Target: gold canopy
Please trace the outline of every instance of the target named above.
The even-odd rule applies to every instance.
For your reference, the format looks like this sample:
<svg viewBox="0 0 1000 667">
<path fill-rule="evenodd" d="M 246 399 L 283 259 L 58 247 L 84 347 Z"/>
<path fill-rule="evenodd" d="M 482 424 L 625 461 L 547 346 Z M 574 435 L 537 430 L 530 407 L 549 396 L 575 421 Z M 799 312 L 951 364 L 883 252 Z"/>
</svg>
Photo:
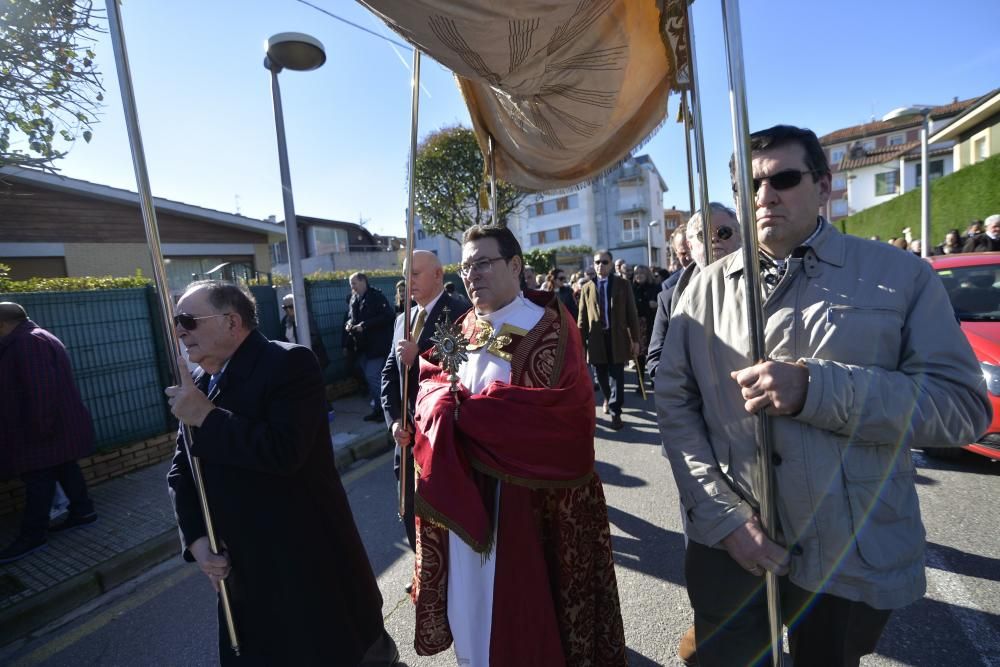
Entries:
<svg viewBox="0 0 1000 667">
<path fill-rule="evenodd" d="M 688 86 L 686 0 L 405 0 L 359 0 L 399 35 L 455 73 L 484 155 L 489 135 L 494 138 L 497 177 L 524 190 L 541 191 L 568 187 L 584 182 L 615 166 L 659 127 L 665 117 L 669 92 Z"/>
</svg>

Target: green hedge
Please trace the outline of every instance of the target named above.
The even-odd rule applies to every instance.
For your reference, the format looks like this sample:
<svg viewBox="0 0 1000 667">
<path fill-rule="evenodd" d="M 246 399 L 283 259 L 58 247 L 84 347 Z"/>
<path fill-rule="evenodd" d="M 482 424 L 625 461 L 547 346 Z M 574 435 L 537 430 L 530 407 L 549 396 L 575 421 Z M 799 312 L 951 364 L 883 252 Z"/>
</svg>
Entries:
<svg viewBox="0 0 1000 667">
<path fill-rule="evenodd" d="M 41 292 L 66 292 L 117 289 L 140 288 L 151 284 L 151 280 L 143 276 L 140 270 L 134 276 L 126 277 L 114 277 L 110 276 L 92 277 L 33 278 L 21 281 L 9 280 L 9 267 L 0 263 L 0 293 Z"/>
<path fill-rule="evenodd" d="M 317 271 L 305 276 L 306 282 L 315 283 L 326 281 L 346 280 L 357 271 L 355 268 L 348 270 L 326 271 Z M 402 273 L 400 269 L 372 269 L 360 271 L 370 278 L 376 278 L 393 277 L 399 279 Z M 289 276 L 281 274 L 272 274 L 271 284 L 265 280 L 258 279 L 249 281 L 250 285 L 263 285 L 272 284 L 276 286 L 289 286 L 291 281 Z M 458 274 L 458 264 L 443 265 L 444 274 Z"/>
<path fill-rule="evenodd" d="M 948 230 L 956 228 L 963 233 L 973 219 L 981 220 L 992 214 L 1000 213 L 1000 154 L 976 165 L 965 167 L 947 176 L 931 182 L 931 238 L 934 245 L 940 244 Z M 920 189 L 915 189 L 882 204 L 867 209 L 842 220 L 847 232 L 862 237 L 879 236 L 884 240 L 900 236 L 904 227 L 910 227 L 915 238 L 920 237 L 921 215 Z"/>
</svg>

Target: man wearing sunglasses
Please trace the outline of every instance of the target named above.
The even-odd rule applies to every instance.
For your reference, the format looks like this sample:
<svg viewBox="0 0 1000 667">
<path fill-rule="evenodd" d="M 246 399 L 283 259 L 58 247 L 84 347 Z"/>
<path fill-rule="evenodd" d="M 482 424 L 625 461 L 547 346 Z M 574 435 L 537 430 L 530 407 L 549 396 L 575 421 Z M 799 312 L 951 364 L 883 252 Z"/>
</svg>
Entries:
<svg viewBox="0 0 1000 667">
<path fill-rule="evenodd" d="M 702 215 L 700 211 L 690 217 L 684 229 L 692 261 L 680 274 L 680 278 L 669 287 L 660 291 L 657 300 L 657 307 L 647 354 L 646 365 L 648 376 L 655 381 L 655 376 L 669 324 L 670 316 L 677 302 L 691 280 L 707 263 L 703 231 Z M 713 262 L 739 249 L 741 242 L 739 227 L 735 211 L 718 202 L 711 202 L 711 241 Z"/>
<path fill-rule="evenodd" d="M 737 252 L 701 270 L 681 296 L 671 320 L 656 377 L 657 408 L 663 445 L 672 467 L 687 520 L 686 581 L 695 616 L 698 661 L 703 665 L 749 664 L 770 652 L 767 614 L 761 578 L 767 570 L 779 575 L 783 619 L 798 619 L 788 633 L 795 664 L 859 665 L 860 657 L 873 651 L 892 610 L 914 602 L 925 593 L 923 533 L 909 448 L 958 446 L 976 440 L 989 424 L 991 412 L 978 363 L 959 328 L 943 284 L 924 261 L 884 244 L 842 234 L 819 215 L 830 194 L 831 176 L 824 151 L 811 131 L 783 125 L 751 134 L 753 201 L 759 243 L 767 361 L 754 363 L 749 358 L 743 255 Z M 769 414 L 775 454 L 768 463 L 775 479 L 777 541 L 765 537 L 759 519 L 755 412 Z"/>
<path fill-rule="evenodd" d="M 621 416 L 625 396 L 624 379 L 624 366 L 629 360 L 638 355 L 640 336 L 638 314 L 631 285 L 627 280 L 611 274 L 612 254 L 603 249 L 594 255 L 595 280 L 585 285 L 581 292 L 577 321 L 590 364 L 594 366 L 598 382 L 605 400 L 604 414 L 611 414 L 610 429 L 619 431 L 624 426 Z"/>
<path fill-rule="evenodd" d="M 190 285 L 178 303 L 174 327 L 192 362 L 201 366 L 192 379 L 182 368 L 181 384 L 166 389 L 173 415 L 191 428 L 192 441 L 185 444 L 182 430 L 167 479 L 178 523 L 184 560 L 197 562 L 217 591 L 221 578 L 227 580 L 241 646 L 241 656 L 233 656 L 224 630 L 220 635 L 221 664 L 357 664 L 369 657 L 384 665 L 392 664 L 399 652 L 383 628 L 381 596 L 334 463 L 327 420 L 324 385 L 316 357 L 305 347 L 268 340 L 257 330 L 256 304 L 246 288 L 220 281 L 202 281 Z M 207 498 L 223 554 L 211 553 L 187 452 L 200 459 Z"/>
</svg>

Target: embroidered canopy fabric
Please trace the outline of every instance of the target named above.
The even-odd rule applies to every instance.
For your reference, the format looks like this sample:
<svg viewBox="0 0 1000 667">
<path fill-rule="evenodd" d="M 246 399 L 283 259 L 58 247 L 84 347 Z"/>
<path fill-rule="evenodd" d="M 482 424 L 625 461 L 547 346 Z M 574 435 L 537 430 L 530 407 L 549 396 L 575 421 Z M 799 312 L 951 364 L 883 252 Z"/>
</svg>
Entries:
<svg viewBox="0 0 1000 667">
<path fill-rule="evenodd" d="M 569 187 L 593 178 L 625 158 L 633 148 L 656 130 L 665 117 L 668 94 L 687 82 L 686 0 L 375 0 L 360 0 L 397 33 L 455 73 L 469 110 L 481 149 L 486 154 L 487 138 L 492 135 L 497 177 L 526 190 L 538 191 Z"/>
</svg>

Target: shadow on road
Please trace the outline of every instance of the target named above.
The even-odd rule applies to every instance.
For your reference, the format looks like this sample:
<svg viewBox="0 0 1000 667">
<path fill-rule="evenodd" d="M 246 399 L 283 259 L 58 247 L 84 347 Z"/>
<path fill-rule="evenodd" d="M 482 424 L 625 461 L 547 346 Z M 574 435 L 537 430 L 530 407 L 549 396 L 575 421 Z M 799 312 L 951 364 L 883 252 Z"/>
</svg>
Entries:
<svg viewBox="0 0 1000 667">
<path fill-rule="evenodd" d="M 994 581 L 1000 581 L 1000 559 L 964 552 L 953 547 L 927 542 L 926 563 L 927 567 L 933 568 L 961 575 Z"/>
<path fill-rule="evenodd" d="M 641 478 L 630 475 L 623 472 L 622 467 L 602 461 L 595 461 L 594 467 L 600 478 L 603 484 L 631 488 L 646 486 L 647 482 Z"/>
<path fill-rule="evenodd" d="M 684 537 L 679 533 L 666 530 L 620 509 L 608 506 L 609 521 L 629 536 L 612 535 L 612 548 L 614 552 L 616 564 L 659 579 L 684 586 Z"/>
<path fill-rule="evenodd" d="M 960 607 L 926 598 L 892 614 L 876 649 L 876 653 L 908 665 L 928 666 L 947 665 L 958 665 L 969 666 L 995 664 L 995 651 L 996 637 L 1000 636 L 1000 616 L 967 607 Z"/>
<path fill-rule="evenodd" d="M 642 655 L 630 648 L 627 648 L 627 662 L 630 667 L 657 667 L 660 664 Z"/>
</svg>

